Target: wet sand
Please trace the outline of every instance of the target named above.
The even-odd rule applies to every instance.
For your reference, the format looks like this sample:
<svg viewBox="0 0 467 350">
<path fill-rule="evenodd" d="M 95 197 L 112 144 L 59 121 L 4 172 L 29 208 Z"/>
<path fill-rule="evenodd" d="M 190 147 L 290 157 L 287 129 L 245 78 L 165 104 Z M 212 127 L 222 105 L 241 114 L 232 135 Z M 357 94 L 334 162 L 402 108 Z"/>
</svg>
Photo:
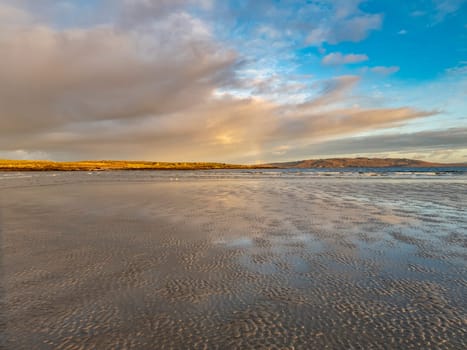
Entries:
<svg viewBox="0 0 467 350">
<path fill-rule="evenodd" d="M 250 177 L 198 178 L 175 174 L 159 177 L 150 173 L 92 173 L 44 174 L 3 179 L 0 184 L 0 348 L 9 349 L 360 349 L 465 349 L 467 345 L 467 182 L 463 179 L 317 179 Z"/>
</svg>

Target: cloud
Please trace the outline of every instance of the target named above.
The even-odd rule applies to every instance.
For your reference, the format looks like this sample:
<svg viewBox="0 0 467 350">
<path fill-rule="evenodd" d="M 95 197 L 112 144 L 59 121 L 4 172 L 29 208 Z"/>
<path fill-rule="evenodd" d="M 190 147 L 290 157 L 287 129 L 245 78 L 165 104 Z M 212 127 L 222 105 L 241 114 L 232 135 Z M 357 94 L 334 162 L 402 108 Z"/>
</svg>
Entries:
<svg viewBox="0 0 467 350">
<path fill-rule="evenodd" d="M 380 29 L 382 25 L 383 15 L 379 13 L 369 13 L 359 6 L 366 0 L 328 0 L 312 1 L 292 0 L 284 1 L 257 0 L 253 1 L 218 1 L 214 2 L 207 14 L 221 21 L 222 25 L 217 28 L 220 34 L 230 38 L 233 32 L 242 35 L 242 40 L 250 41 L 260 39 L 262 35 L 269 39 L 266 45 L 286 45 L 297 48 L 304 44 L 320 46 L 324 43 L 333 44 L 346 41 L 357 42 L 366 38 L 371 31 Z"/>
<path fill-rule="evenodd" d="M 26 12 L 18 8 L 12 6 L 6 5 L 0 5 L 0 21 L 1 25 L 4 30 L 26 25 L 32 22 L 32 17 Z"/>
<path fill-rule="evenodd" d="M 33 151 L 31 152 L 23 150 L 14 150 L 10 151 L 0 151 L 0 159 L 5 159 L 26 160 L 45 160 L 50 158 L 50 155 L 44 152 Z"/>
<path fill-rule="evenodd" d="M 325 154 L 329 155 L 344 154 L 391 152 L 427 152 L 460 148 L 467 148 L 467 128 L 451 128 L 443 130 L 436 130 L 399 134 L 388 134 L 371 136 L 346 138 L 328 141 L 313 145 L 307 146 L 307 152 L 314 154 Z"/>
<path fill-rule="evenodd" d="M 442 22 L 447 16 L 452 14 L 459 10 L 462 6 L 464 6 L 467 2 L 466 0 L 433 0 L 433 2 L 435 6 L 435 13 L 434 17 L 436 22 Z"/>
<path fill-rule="evenodd" d="M 236 54 L 219 46 L 211 37 L 209 30 L 198 20 L 185 13 L 174 13 L 141 30 L 125 30 L 106 26 L 58 31 L 42 25 L 31 25 L 23 28 L 2 30 L 0 34 L 0 52 L 2 59 L 0 70 L 0 104 L 2 108 L 0 123 L 0 134 L 16 132 L 38 131 L 73 123 L 82 123 L 86 121 L 117 120 L 135 121 L 148 115 L 160 115 L 184 110 L 208 98 L 214 89 L 230 79 L 232 66 L 236 63 Z"/>
<path fill-rule="evenodd" d="M 305 41 L 310 45 L 320 46 L 324 43 L 332 44 L 336 44 L 347 41 L 353 42 L 357 42 L 366 38 L 370 32 L 381 28 L 383 18 L 381 14 L 372 14 L 364 12 L 358 8 L 362 0 L 348 1 L 335 0 L 326 2 L 331 15 L 324 10 L 317 24 L 309 33 Z"/>
<path fill-rule="evenodd" d="M 400 67 L 396 66 L 377 66 L 375 67 L 370 68 L 370 69 L 371 72 L 383 75 L 388 75 L 393 74 L 399 71 L 400 69 Z"/>
<path fill-rule="evenodd" d="M 409 14 L 413 17 L 421 17 L 426 15 L 426 11 L 416 10 L 412 12 Z"/>
<path fill-rule="evenodd" d="M 362 62 L 368 60 L 368 56 L 363 54 L 345 54 L 345 55 L 339 52 L 334 52 L 336 53 L 331 53 L 327 55 L 322 59 L 322 63 L 328 65 L 334 65 L 349 64 Z"/>
<path fill-rule="evenodd" d="M 445 71 L 449 76 L 463 76 L 467 75 L 467 61 L 460 61 L 457 66 L 447 68 Z"/>
<path fill-rule="evenodd" d="M 411 120 L 433 114 L 406 108 L 383 108 L 379 109 L 347 108 L 339 106 L 358 81 L 357 77 L 341 77 L 320 83 L 322 88 L 318 96 L 304 104 L 296 105 L 281 105 L 258 99 L 243 99 L 226 96 L 222 98 L 209 99 L 186 110 L 132 120 L 123 119 L 111 120 L 86 120 L 78 124 L 72 123 L 48 130 L 31 132 L 27 137 L 19 139 L 17 135 L 5 134 L 0 139 L 0 149 L 22 149 L 28 151 L 40 147 L 40 151 L 49 154 L 53 157 L 61 157 L 60 151 L 67 150 L 68 158 L 115 158 L 115 153 L 120 158 L 137 158 L 164 160 L 210 160 L 247 162 L 269 154 L 270 150 L 290 153 L 300 145 L 345 135 L 392 126 Z M 279 147 L 286 144 L 290 148 Z"/>
<path fill-rule="evenodd" d="M 391 133 L 371 136 L 336 138 L 326 141 L 294 147 L 287 146 L 282 153 L 280 147 L 271 151 L 265 158 L 272 162 L 276 161 L 318 158 L 341 157 L 361 157 L 406 158 L 417 159 L 435 162 L 465 162 L 467 158 L 467 128 L 451 128 L 442 130 L 431 130 L 409 133 Z"/>
<path fill-rule="evenodd" d="M 403 29 L 401 29 L 397 34 L 401 35 L 405 35 L 409 32 L 407 30 Z"/>
<path fill-rule="evenodd" d="M 203 9 L 209 9 L 213 6 L 210 0 L 141 0 L 116 0 L 119 11 L 119 24 L 132 27 L 144 25 L 148 22 L 154 22 L 160 19 L 178 12 L 185 12 L 188 6 L 197 6 Z"/>
<path fill-rule="evenodd" d="M 422 7 L 410 13 L 411 17 L 421 17 L 425 16 L 429 18 L 435 25 L 440 23 L 444 21 L 447 17 L 457 14 L 457 13 L 462 14 L 462 11 L 458 11 L 467 4 L 467 0 L 433 0 L 422 3 Z"/>
<path fill-rule="evenodd" d="M 238 92 L 242 94 L 242 95 L 253 96 L 264 99 L 278 102 L 281 101 L 285 103 L 289 102 L 293 100 L 295 101 L 303 99 L 309 87 L 305 82 L 297 80 L 302 76 L 296 77 L 292 75 L 287 76 L 281 75 L 275 73 L 269 74 L 269 71 L 265 72 L 249 71 L 249 76 L 238 77 L 229 87 L 231 93 Z M 284 94 L 284 90 L 289 93 Z"/>
</svg>

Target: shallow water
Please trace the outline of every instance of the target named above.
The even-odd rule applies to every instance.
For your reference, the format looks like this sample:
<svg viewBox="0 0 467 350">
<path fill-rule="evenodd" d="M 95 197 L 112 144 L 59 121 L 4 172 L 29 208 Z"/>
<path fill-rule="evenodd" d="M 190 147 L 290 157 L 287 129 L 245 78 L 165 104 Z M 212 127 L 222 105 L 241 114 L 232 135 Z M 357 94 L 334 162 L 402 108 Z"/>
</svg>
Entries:
<svg viewBox="0 0 467 350">
<path fill-rule="evenodd" d="M 286 173 L 219 172 L 0 173 L 0 247 L 0 348 L 11 349 L 318 349 L 380 348 L 385 349 L 462 349 L 467 348 L 467 181 L 465 176 L 408 176 L 370 177 L 308 176 Z"/>
</svg>

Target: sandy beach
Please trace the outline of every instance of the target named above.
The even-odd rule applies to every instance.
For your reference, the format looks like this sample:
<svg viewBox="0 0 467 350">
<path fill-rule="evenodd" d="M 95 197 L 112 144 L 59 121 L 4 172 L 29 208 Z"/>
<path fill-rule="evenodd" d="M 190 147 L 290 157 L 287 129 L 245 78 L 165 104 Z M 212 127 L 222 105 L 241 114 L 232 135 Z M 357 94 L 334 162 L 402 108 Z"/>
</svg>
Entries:
<svg viewBox="0 0 467 350">
<path fill-rule="evenodd" d="M 131 172 L 9 174 L 0 179 L 0 348 L 11 349 L 402 349 L 465 349 L 467 345 L 467 180 L 460 178 L 425 179 L 268 177 L 260 174 L 209 176 L 175 173 Z"/>
</svg>

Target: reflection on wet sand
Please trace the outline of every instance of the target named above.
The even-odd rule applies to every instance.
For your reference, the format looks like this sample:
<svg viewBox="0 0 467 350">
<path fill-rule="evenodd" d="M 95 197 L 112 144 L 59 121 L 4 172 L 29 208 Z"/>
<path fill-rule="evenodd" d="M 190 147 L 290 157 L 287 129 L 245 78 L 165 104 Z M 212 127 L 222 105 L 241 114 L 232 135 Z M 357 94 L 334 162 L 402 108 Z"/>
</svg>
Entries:
<svg viewBox="0 0 467 350">
<path fill-rule="evenodd" d="M 3 224 L 1 198 L 0 196 L 0 349 L 6 348 L 6 316 L 5 312 L 6 308 L 5 299 L 5 282 L 3 262 L 4 258 L 3 245 Z"/>
<path fill-rule="evenodd" d="M 97 180 L 81 173 L 61 175 L 58 179 L 44 176 L 9 181 L 2 189 L 4 279 L 6 288 L 7 349 L 66 349 L 149 348 L 237 349 L 260 348 L 274 349 L 353 348 L 462 349 L 466 347 L 467 244 L 466 183 L 462 180 L 424 181 L 420 180 L 264 179 L 253 178 L 231 179 L 154 179 L 149 175 L 137 175 L 137 182 L 130 172 L 116 179 L 112 173 L 101 174 Z"/>
</svg>

